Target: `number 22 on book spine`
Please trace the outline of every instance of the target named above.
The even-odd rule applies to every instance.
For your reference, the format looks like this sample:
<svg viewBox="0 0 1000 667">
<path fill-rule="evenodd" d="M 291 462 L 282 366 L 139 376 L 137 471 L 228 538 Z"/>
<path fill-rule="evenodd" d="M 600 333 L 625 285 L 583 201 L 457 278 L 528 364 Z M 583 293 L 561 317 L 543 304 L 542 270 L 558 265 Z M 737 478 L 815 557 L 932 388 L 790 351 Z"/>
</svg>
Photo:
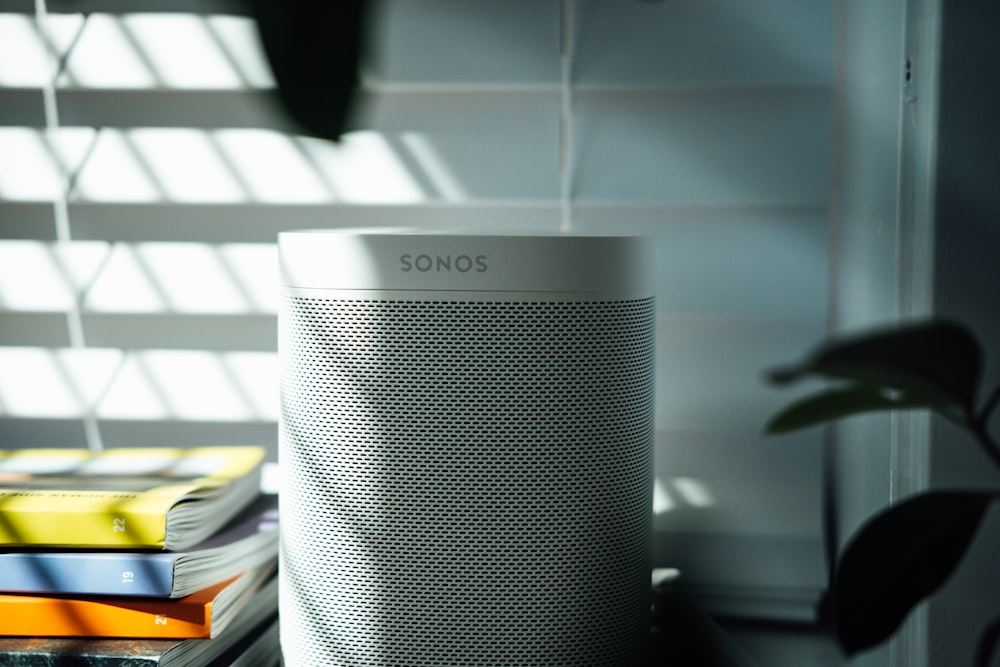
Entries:
<svg viewBox="0 0 1000 667">
<path fill-rule="evenodd" d="M 113 519 L 113 532 L 120 533 L 124 533 L 126 530 L 126 522 L 125 518 L 121 517 L 117 517 Z"/>
</svg>

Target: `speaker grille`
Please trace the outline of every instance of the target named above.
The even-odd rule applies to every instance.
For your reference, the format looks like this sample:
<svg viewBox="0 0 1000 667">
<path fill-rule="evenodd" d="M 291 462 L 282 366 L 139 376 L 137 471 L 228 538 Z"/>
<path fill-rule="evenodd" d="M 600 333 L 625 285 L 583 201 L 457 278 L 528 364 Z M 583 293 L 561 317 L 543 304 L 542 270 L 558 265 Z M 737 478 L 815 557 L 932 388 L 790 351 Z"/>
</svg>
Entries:
<svg viewBox="0 0 1000 667">
<path fill-rule="evenodd" d="M 282 642 L 286 665 L 619 665 L 635 659 L 649 633 L 649 542 L 652 468 L 654 307 L 652 299 L 570 302 L 478 302 L 348 300 L 285 296 L 281 311 L 282 413 Z"/>
</svg>

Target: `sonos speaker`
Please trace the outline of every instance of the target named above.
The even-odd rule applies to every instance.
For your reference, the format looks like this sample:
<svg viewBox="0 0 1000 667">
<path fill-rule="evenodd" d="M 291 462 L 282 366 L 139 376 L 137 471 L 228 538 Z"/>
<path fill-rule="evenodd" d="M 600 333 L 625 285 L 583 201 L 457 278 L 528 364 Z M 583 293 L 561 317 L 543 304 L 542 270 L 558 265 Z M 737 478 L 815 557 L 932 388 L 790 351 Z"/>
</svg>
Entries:
<svg viewBox="0 0 1000 667">
<path fill-rule="evenodd" d="M 638 664 L 650 631 L 650 564 L 655 311 L 647 243 L 637 237 L 564 235 L 462 235 L 331 231 L 283 232 L 278 239 L 284 289 L 278 318 L 281 383 L 280 449 L 281 486 L 280 635 L 285 664 L 291 666 L 627 665 Z"/>
</svg>

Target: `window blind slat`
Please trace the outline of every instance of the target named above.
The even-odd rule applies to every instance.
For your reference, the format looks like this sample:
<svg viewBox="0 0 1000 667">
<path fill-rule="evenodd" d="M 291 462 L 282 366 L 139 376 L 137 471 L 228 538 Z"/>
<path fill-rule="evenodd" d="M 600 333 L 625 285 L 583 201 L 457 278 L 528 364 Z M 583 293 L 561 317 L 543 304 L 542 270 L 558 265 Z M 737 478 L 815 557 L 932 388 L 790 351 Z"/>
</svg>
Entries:
<svg viewBox="0 0 1000 667">
<path fill-rule="evenodd" d="M 398 226 L 400 215 L 414 227 L 443 229 L 471 223 L 487 228 L 529 231 L 552 226 L 558 218 L 558 206 L 551 202 L 476 201 L 462 204 L 432 203 L 402 207 L 396 205 L 292 204 L 190 204 L 165 202 L 145 203 L 71 202 L 69 207 L 74 239 L 134 242 L 150 241 L 223 243 L 232 242 L 275 243 L 278 231 L 297 228 Z M 55 241 L 55 229 L 51 202 L 0 202 L 0 238 Z"/>
<path fill-rule="evenodd" d="M 93 89 L 60 87 L 58 91 L 59 120 L 62 126 L 106 127 L 259 128 L 287 131 L 292 127 L 275 102 L 270 91 L 252 90 L 200 90 L 196 91 L 168 89 Z M 0 125 L 45 128 L 45 119 L 42 90 L 33 88 L 0 88 Z"/>
<path fill-rule="evenodd" d="M 237 351 L 274 352 L 277 343 L 276 322 L 273 314 L 193 315 L 154 313 L 85 313 L 81 316 L 86 343 L 91 347 L 135 350 L 140 349 L 192 349 L 218 352 Z M 3 345 L 21 347 L 38 346 L 50 348 L 68 348 L 72 345 L 66 330 L 66 315 L 61 313 L 16 312 L 0 310 L 0 327 L 3 331 Z"/>
</svg>

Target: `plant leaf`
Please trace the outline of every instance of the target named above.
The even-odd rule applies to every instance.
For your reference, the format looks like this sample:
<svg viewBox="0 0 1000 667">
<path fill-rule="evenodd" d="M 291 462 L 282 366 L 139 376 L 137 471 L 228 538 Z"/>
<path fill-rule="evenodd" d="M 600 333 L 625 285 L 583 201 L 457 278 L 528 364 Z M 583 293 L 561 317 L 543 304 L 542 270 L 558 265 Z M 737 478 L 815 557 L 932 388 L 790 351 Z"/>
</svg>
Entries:
<svg viewBox="0 0 1000 667">
<path fill-rule="evenodd" d="M 784 408 L 769 421 L 765 428 L 765 432 L 771 434 L 780 434 L 811 427 L 824 422 L 860 413 L 872 411 L 931 407 L 926 399 L 902 394 L 895 396 L 888 394 L 881 388 L 867 385 L 854 384 L 844 387 L 839 387 L 806 397 Z"/>
<path fill-rule="evenodd" d="M 822 375 L 904 390 L 910 394 L 924 396 L 930 404 L 958 406 L 966 415 L 973 415 L 978 384 L 982 370 L 983 357 L 981 346 L 965 326 L 954 322 L 934 320 L 831 341 L 797 365 L 772 371 L 768 376 L 773 383 L 784 384 L 812 375 Z"/>
<path fill-rule="evenodd" d="M 261 45 L 276 83 L 274 93 L 281 109 L 294 126 L 293 131 L 332 141 L 339 141 L 344 133 L 349 130 L 359 89 L 359 63 L 363 57 L 370 2 L 363 0 L 342 0 L 330 3 L 307 0 L 285 0 L 279 3 L 268 0 L 253 0 L 245 4 L 256 21 Z"/>
<path fill-rule="evenodd" d="M 839 643 L 849 655 L 876 645 L 892 635 L 912 609 L 944 583 L 958 565 L 977 531 L 989 503 L 997 498 L 996 493 L 971 491 L 940 491 L 915 496 L 885 510 L 866 523 L 848 545 L 839 561 L 833 588 L 834 614 Z"/>
</svg>

